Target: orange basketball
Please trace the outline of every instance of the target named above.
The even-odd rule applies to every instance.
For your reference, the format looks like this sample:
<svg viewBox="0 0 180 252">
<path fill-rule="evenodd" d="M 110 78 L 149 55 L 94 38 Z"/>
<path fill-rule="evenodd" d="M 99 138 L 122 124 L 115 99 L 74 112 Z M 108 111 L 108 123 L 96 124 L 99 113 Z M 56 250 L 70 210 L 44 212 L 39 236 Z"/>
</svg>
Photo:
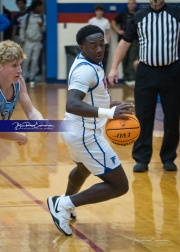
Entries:
<svg viewBox="0 0 180 252">
<path fill-rule="evenodd" d="M 140 125 L 138 120 L 135 115 L 128 114 L 126 115 L 130 118 L 126 120 L 122 119 L 112 119 L 108 120 L 105 127 L 105 131 L 107 136 L 109 140 L 115 144 L 125 146 L 129 145 L 133 143 L 138 139 L 140 132 Z"/>
</svg>

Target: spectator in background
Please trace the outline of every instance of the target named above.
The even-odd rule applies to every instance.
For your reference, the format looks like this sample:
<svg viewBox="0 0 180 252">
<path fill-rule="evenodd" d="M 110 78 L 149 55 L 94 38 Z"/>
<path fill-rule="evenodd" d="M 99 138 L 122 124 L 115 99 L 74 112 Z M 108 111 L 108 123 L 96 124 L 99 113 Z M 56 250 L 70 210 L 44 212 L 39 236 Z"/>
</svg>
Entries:
<svg viewBox="0 0 180 252">
<path fill-rule="evenodd" d="M 3 14 L 0 14 L 0 31 L 3 31 L 9 27 L 11 23 L 10 22 Z"/>
<path fill-rule="evenodd" d="M 136 40 L 134 40 L 124 58 L 122 62 L 123 66 L 123 78 L 126 84 L 131 87 L 134 87 L 135 83 L 135 78 L 136 74 L 134 70 L 133 63 L 137 58 L 138 56 L 138 41 Z M 118 35 L 118 40 L 119 42 L 122 38 L 126 30 L 128 24 L 132 18 L 136 10 L 136 1 L 134 0 L 128 0 L 127 6 L 128 10 L 127 11 L 121 12 L 112 20 L 111 25 L 112 27 Z"/>
<path fill-rule="evenodd" d="M 34 2 L 33 0 L 31 7 L 31 11 L 25 15 L 24 15 L 23 19 L 21 23 L 20 34 L 20 38 L 24 45 L 23 47 L 24 51 L 27 56 L 27 60 L 23 62 L 23 69 L 24 77 L 27 81 L 27 77 L 29 79 L 30 83 L 30 87 L 34 87 L 35 85 L 35 77 L 39 70 L 39 59 L 43 45 L 42 41 L 45 30 L 46 25 L 45 16 L 43 13 L 43 1 L 39 0 L 35 0 Z"/>
<path fill-rule="evenodd" d="M 19 12 L 14 16 L 13 21 L 13 28 L 12 37 L 14 41 L 22 46 L 19 35 L 21 22 L 23 18 L 23 16 L 27 13 L 26 0 L 16 0 L 16 4 L 19 9 Z"/>
<path fill-rule="evenodd" d="M 88 24 L 95 25 L 102 29 L 104 33 L 105 45 L 105 49 L 104 58 L 102 62 L 103 64 L 104 71 L 106 72 L 107 63 L 109 51 L 110 37 L 110 23 L 108 19 L 104 18 L 105 7 L 101 4 L 99 4 L 95 6 L 95 17 L 89 19 Z"/>
<path fill-rule="evenodd" d="M 10 25 L 4 30 L 3 35 L 3 40 L 11 40 L 12 38 L 12 26 L 13 28 L 12 24 L 12 20 L 11 13 L 7 8 L 4 7 L 6 6 L 3 6 L 3 13 L 6 18 L 10 21 Z"/>
</svg>

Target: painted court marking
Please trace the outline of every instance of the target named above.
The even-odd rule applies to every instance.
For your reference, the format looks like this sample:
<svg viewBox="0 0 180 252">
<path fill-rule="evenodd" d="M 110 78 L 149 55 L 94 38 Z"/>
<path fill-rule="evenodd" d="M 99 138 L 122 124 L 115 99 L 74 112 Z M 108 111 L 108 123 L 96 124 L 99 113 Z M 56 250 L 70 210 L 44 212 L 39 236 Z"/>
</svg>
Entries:
<svg viewBox="0 0 180 252">
<path fill-rule="evenodd" d="M 0 171 L 0 175 L 1 175 L 6 179 L 13 185 L 17 188 L 30 199 L 47 212 L 49 212 L 48 208 L 43 202 L 39 200 L 27 190 L 20 185 L 20 184 L 7 174 L 1 170 Z M 73 227 L 73 231 L 77 236 L 91 247 L 96 252 L 106 252 L 100 248 L 83 234 L 79 231 Z"/>
</svg>

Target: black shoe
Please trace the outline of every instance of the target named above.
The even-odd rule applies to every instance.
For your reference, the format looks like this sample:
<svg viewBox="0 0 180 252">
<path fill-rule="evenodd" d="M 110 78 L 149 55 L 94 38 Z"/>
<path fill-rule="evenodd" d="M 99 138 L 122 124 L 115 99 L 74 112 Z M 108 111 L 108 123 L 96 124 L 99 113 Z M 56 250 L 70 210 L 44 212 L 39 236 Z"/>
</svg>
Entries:
<svg viewBox="0 0 180 252">
<path fill-rule="evenodd" d="M 148 171 L 148 165 L 144 163 L 138 163 L 134 166 L 133 171 L 134 172 L 144 172 Z"/>
<path fill-rule="evenodd" d="M 172 162 L 166 162 L 165 164 L 164 162 L 163 168 L 167 171 L 177 171 L 177 167 L 176 164 L 175 164 Z"/>
</svg>

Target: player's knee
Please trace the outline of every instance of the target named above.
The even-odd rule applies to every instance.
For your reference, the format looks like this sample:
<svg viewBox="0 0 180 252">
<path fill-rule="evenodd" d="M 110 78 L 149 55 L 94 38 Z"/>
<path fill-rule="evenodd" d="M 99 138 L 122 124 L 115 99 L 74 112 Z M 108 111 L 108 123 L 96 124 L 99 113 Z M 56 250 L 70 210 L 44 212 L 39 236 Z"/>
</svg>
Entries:
<svg viewBox="0 0 180 252">
<path fill-rule="evenodd" d="M 75 171 L 78 173 L 78 177 L 79 176 L 83 179 L 84 178 L 85 179 L 92 173 L 84 166 L 85 165 L 81 163 L 79 164 L 78 162 L 77 166 L 77 170 Z"/>
<path fill-rule="evenodd" d="M 115 192 L 116 196 L 114 197 L 118 197 L 123 195 L 127 193 L 129 189 L 129 184 L 127 179 L 124 179 L 123 182 L 121 181 L 118 187 L 117 186 Z"/>
</svg>

